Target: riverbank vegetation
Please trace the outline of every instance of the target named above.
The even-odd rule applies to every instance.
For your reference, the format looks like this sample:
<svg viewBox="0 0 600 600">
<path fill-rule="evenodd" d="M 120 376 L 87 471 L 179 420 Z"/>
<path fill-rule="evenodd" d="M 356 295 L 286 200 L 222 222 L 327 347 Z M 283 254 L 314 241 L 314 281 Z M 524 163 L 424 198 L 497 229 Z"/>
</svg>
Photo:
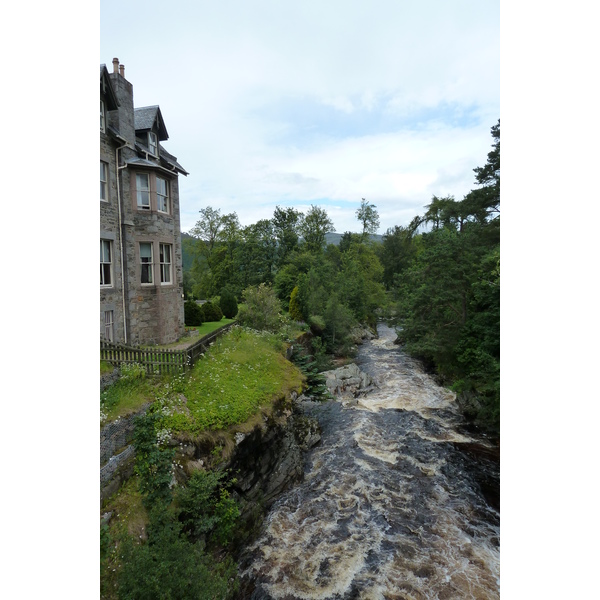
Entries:
<svg viewBox="0 0 600 600">
<path fill-rule="evenodd" d="M 186 599 L 225 599 L 235 592 L 238 572 L 232 557 L 233 541 L 244 532 L 239 525 L 239 508 L 229 489 L 236 482 L 227 472 L 219 468 L 224 458 L 223 448 L 216 444 L 205 469 L 194 471 L 184 484 L 172 485 L 176 469 L 181 468 L 175 456 L 175 449 L 170 443 L 174 436 L 195 439 L 202 435 L 228 442 L 227 428 L 253 423 L 253 415 L 270 414 L 274 404 L 294 391 L 300 393 L 305 379 L 300 369 L 284 358 L 287 345 L 282 337 L 292 331 L 287 326 L 274 333 L 235 327 L 217 340 L 190 372 L 168 377 L 147 376 L 143 367 L 134 365 L 124 368 L 125 377 L 106 390 L 110 397 L 126 399 L 136 395 L 153 400 L 148 410 L 135 420 L 135 474 L 104 506 L 104 511 L 112 514 L 109 523 L 101 526 L 101 597 L 108 600 L 168 597 Z"/>
</svg>

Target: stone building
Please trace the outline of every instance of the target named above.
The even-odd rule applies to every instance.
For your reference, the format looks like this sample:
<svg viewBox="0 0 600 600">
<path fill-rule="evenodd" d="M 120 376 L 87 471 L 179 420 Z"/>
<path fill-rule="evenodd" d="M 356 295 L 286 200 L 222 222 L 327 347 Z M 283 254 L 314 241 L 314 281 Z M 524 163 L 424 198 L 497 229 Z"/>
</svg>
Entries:
<svg viewBox="0 0 600 600">
<path fill-rule="evenodd" d="M 187 173 L 174 157 L 160 145 L 169 137 L 159 106 L 134 108 L 133 85 L 125 79 L 124 68 L 115 57 L 111 74 L 104 64 L 100 66 L 100 330 L 101 338 L 133 345 L 162 344 L 177 340 L 184 332 L 183 280 L 178 175 Z"/>
</svg>

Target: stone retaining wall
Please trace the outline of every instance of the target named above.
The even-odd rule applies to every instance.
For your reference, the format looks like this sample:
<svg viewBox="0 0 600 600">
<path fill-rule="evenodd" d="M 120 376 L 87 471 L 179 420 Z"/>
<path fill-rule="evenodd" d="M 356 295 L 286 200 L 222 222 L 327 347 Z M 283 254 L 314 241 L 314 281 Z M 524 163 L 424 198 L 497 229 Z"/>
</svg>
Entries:
<svg viewBox="0 0 600 600">
<path fill-rule="evenodd" d="M 101 429 L 100 438 L 100 466 L 106 464 L 114 455 L 132 442 L 134 431 L 134 421 L 136 417 L 146 412 L 151 403 L 149 403 L 143 406 L 141 410 L 127 417 L 117 419 L 116 421 L 109 423 Z"/>
</svg>

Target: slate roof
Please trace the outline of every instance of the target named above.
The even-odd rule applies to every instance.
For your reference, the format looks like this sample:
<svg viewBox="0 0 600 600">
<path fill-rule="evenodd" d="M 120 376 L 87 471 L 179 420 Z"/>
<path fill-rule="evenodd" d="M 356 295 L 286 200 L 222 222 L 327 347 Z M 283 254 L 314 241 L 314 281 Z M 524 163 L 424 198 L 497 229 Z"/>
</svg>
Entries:
<svg viewBox="0 0 600 600">
<path fill-rule="evenodd" d="M 164 160 L 178 170 L 183 174 L 187 176 L 188 172 L 178 163 L 176 157 L 167 152 L 163 147 L 159 145 L 159 152 L 160 158 Z"/>
<path fill-rule="evenodd" d="M 136 131 L 145 131 L 153 129 L 155 124 L 157 124 L 158 138 L 160 141 L 164 141 L 168 139 L 168 134 L 158 105 L 153 106 L 134 108 L 134 126 Z"/>
<path fill-rule="evenodd" d="M 137 157 L 128 160 L 126 164 L 131 164 L 155 168 L 160 167 L 171 173 L 175 170 L 180 173 L 187 176 L 189 174 L 177 161 L 176 157 L 168 153 L 159 143 L 159 160 L 148 158 Z M 137 151 L 147 156 L 148 150 L 144 145 L 136 142 L 135 147 Z"/>
</svg>

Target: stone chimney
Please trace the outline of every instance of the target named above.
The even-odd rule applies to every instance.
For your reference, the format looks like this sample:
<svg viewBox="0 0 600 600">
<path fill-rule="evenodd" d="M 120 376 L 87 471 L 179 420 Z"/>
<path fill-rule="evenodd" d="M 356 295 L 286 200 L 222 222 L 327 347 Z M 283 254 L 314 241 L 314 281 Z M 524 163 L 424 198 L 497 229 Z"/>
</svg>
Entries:
<svg viewBox="0 0 600 600">
<path fill-rule="evenodd" d="M 109 121 L 109 124 L 116 128 L 123 137 L 128 140 L 131 144 L 135 144 L 134 110 L 133 95 L 133 85 L 124 78 L 124 65 L 119 65 L 119 58 L 113 58 L 113 73 L 110 73 L 111 81 L 120 104 L 118 111 L 112 111 Z"/>
</svg>

